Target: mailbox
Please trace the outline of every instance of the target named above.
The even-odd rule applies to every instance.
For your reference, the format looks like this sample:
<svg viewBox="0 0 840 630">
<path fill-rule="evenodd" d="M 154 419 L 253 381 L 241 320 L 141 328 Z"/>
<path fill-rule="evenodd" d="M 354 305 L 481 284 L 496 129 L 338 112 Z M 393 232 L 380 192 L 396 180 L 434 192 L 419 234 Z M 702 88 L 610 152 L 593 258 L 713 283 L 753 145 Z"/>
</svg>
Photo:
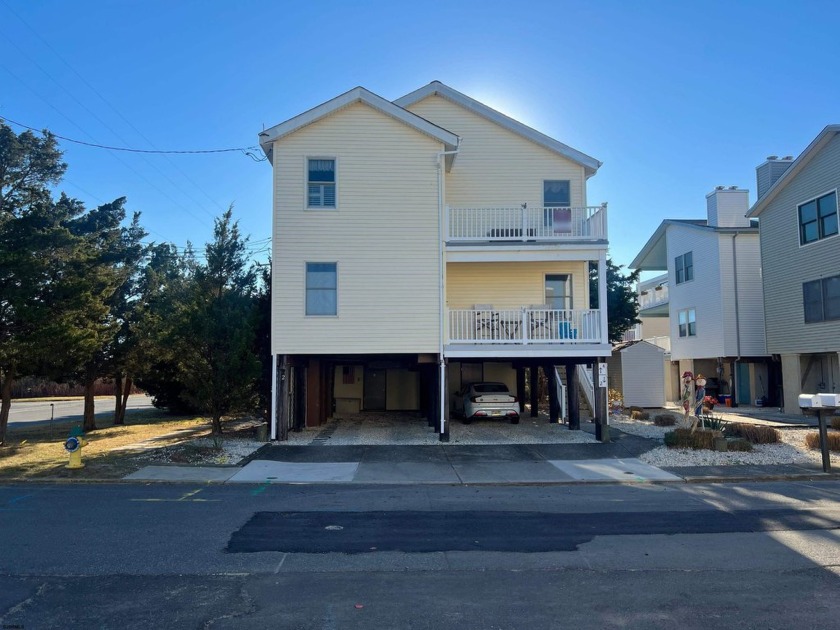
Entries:
<svg viewBox="0 0 840 630">
<path fill-rule="evenodd" d="M 821 401 L 817 395 L 801 394 L 798 399 L 800 408 L 820 408 L 823 406 Z"/>
<path fill-rule="evenodd" d="M 833 393 L 820 393 L 816 395 L 820 402 L 820 406 L 825 407 L 836 407 L 840 406 L 840 395 Z"/>
</svg>

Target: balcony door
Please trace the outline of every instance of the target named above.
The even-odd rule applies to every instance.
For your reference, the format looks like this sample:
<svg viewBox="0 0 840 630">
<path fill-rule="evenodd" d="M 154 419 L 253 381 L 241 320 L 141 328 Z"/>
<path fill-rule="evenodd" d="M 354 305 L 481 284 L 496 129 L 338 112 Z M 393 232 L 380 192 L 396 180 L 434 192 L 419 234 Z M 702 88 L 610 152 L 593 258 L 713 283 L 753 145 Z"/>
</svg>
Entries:
<svg viewBox="0 0 840 630">
<path fill-rule="evenodd" d="M 543 204 L 544 208 L 544 224 L 550 227 L 552 232 L 556 234 L 569 234 L 572 230 L 571 219 L 570 180 L 544 180 Z"/>
</svg>

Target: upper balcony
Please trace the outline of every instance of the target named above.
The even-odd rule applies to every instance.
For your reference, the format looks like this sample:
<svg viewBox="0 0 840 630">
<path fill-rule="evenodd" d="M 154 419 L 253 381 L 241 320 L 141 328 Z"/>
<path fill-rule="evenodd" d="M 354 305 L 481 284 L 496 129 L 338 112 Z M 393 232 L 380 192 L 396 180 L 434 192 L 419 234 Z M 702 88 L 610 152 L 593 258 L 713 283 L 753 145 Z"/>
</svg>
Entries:
<svg viewBox="0 0 840 630">
<path fill-rule="evenodd" d="M 640 284 L 638 297 L 639 303 L 639 315 L 643 317 L 663 317 L 669 315 L 669 291 L 668 278 L 667 273 Z"/>
<path fill-rule="evenodd" d="M 526 205 L 511 207 L 447 207 L 446 229 L 446 243 L 470 244 L 483 243 L 510 243 L 553 244 L 566 242 L 607 244 L 607 204 L 598 206 L 584 207 L 530 207 Z"/>
</svg>

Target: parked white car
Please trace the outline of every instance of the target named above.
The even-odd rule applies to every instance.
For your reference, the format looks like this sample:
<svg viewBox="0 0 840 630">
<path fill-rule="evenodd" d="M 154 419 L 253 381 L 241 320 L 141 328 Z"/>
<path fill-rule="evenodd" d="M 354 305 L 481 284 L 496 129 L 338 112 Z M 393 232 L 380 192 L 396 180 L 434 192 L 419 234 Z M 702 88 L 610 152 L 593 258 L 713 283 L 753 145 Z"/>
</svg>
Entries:
<svg viewBox="0 0 840 630">
<path fill-rule="evenodd" d="M 475 418 L 497 417 L 510 419 L 512 424 L 518 424 L 520 417 L 520 404 L 516 397 L 511 393 L 505 384 L 496 382 L 480 382 L 465 386 L 456 397 L 455 404 L 456 412 L 461 413 L 465 424 L 469 424 Z"/>
</svg>

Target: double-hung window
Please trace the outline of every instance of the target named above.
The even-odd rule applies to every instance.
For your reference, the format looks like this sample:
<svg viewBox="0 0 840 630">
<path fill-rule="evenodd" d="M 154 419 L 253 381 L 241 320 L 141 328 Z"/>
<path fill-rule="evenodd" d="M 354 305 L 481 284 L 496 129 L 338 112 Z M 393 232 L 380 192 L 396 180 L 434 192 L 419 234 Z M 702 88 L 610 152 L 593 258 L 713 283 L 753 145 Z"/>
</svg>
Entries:
<svg viewBox="0 0 840 630">
<path fill-rule="evenodd" d="M 691 308 L 678 311 L 679 337 L 685 337 L 696 336 L 696 313 L 694 308 Z"/>
<path fill-rule="evenodd" d="M 306 262 L 306 299 L 305 312 L 307 316 L 337 316 L 337 264 L 333 262 Z"/>
<path fill-rule="evenodd" d="M 840 276 L 831 277 L 803 283 L 803 293 L 804 319 L 805 323 L 812 323 L 840 319 Z"/>
<path fill-rule="evenodd" d="M 680 284 L 688 281 L 693 280 L 693 252 L 688 252 L 675 258 L 675 262 L 676 284 Z"/>
<path fill-rule="evenodd" d="M 798 206 L 798 213 L 800 244 L 804 245 L 838 234 L 838 216 L 836 191 L 832 192 Z"/>
<path fill-rule="evenodd" d="M 323 208 L 336 209 L 336 159 L 309 158 L 307 164 L 308 183 L 307 208 Z"/>
</svg>

